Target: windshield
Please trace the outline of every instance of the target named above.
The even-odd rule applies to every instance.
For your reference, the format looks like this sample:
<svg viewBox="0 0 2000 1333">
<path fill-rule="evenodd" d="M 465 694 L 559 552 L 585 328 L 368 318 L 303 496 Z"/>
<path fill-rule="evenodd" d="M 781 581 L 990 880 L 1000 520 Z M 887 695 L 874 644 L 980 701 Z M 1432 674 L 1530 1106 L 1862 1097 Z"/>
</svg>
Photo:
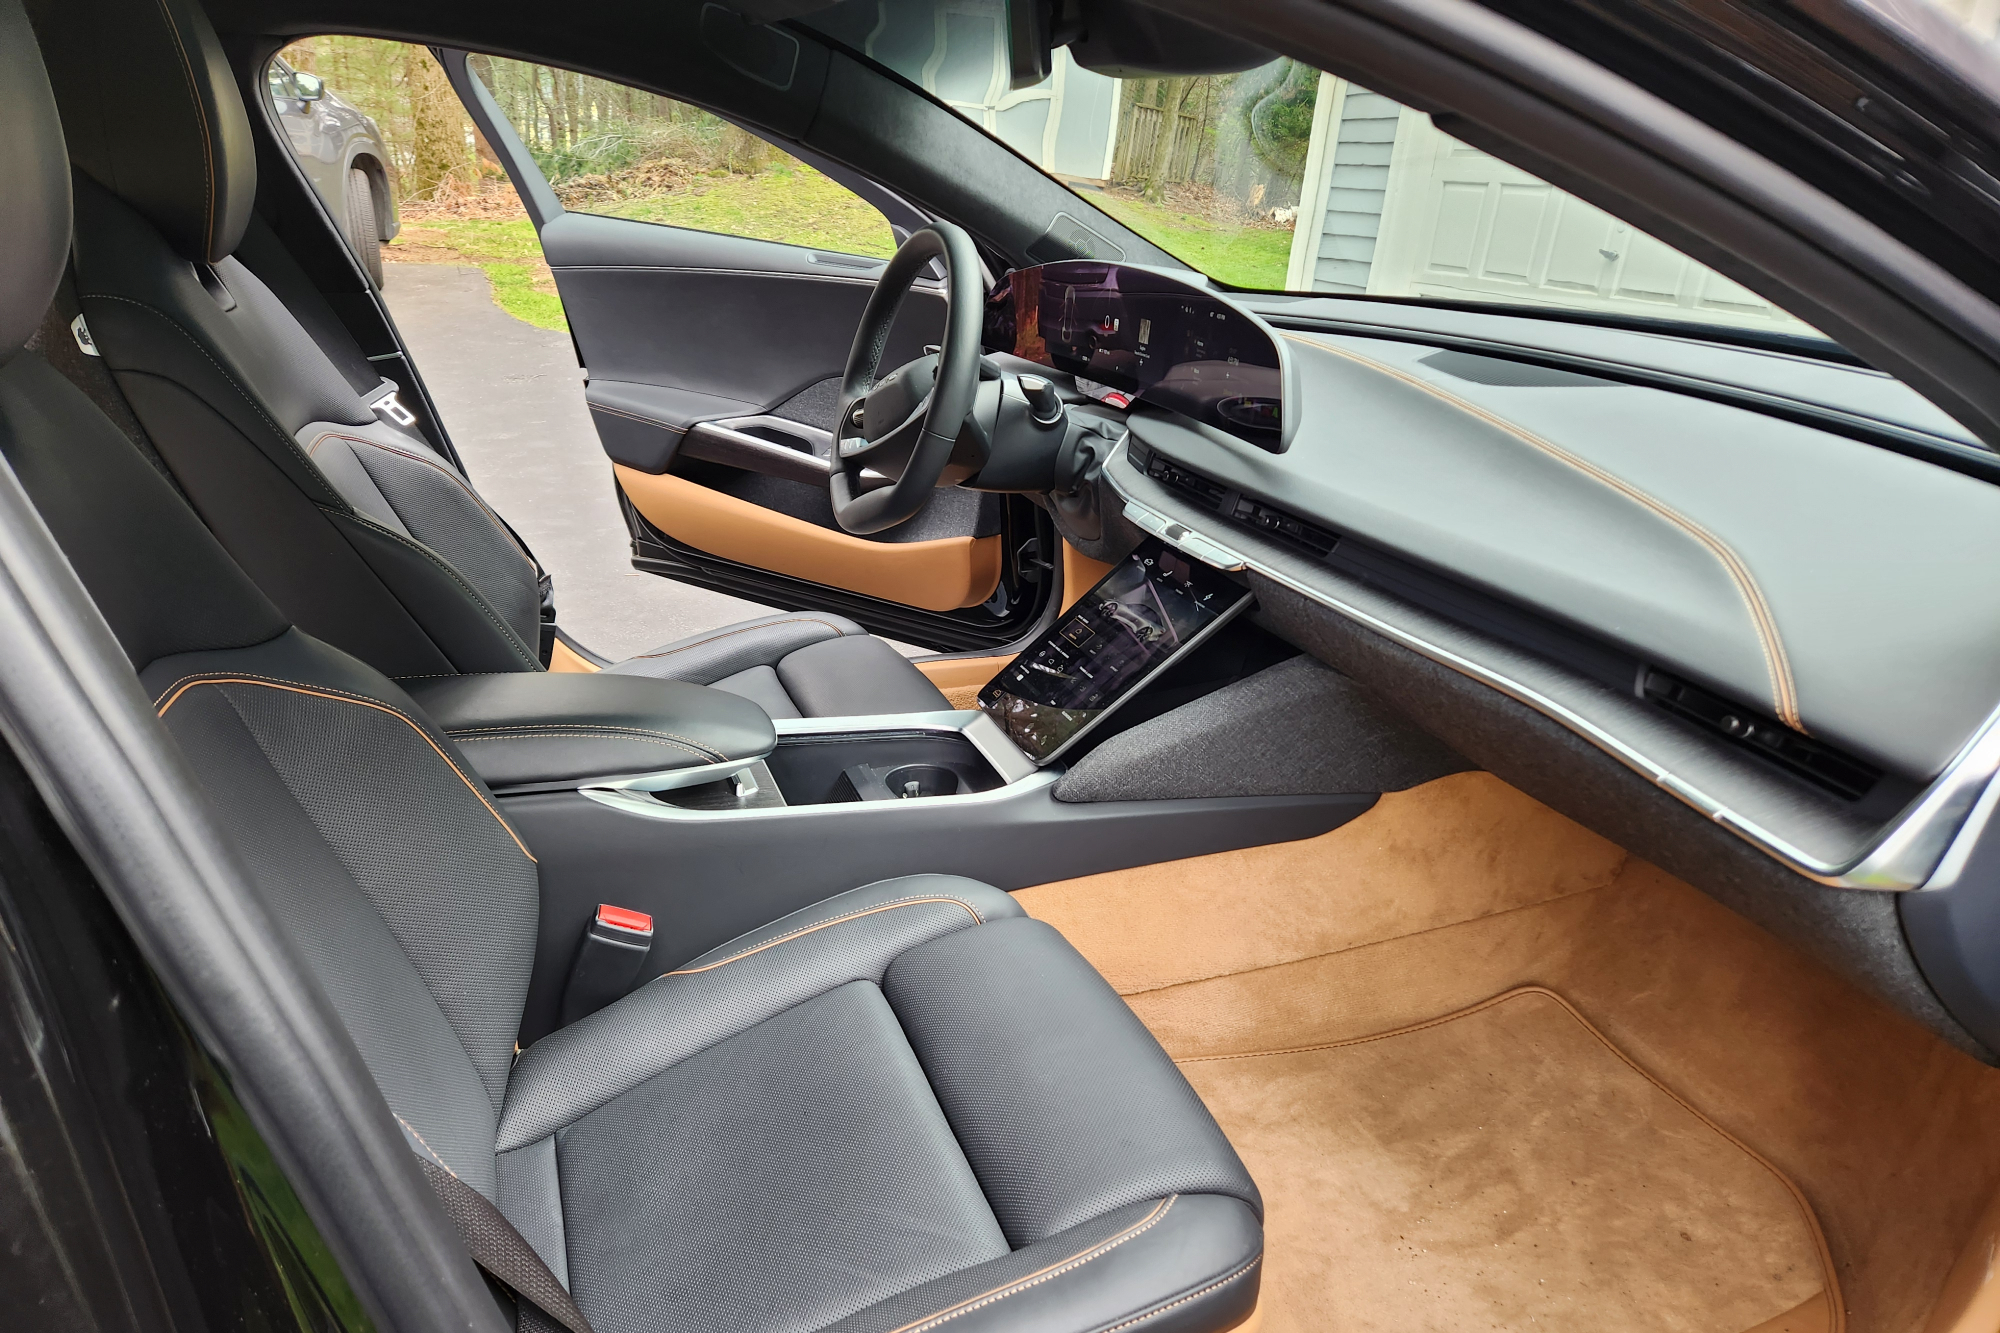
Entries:
<svg viewBox="0 0 2000 1333">
<path fill-rule="evenodd" d="M 1003 0 L 845 0 L 805 22 L 915 84 L 1034 163 L 1060 184 L 1191 267 L 1232 286 L 1272 291 L 1506 303 L 1560 310 L 1658 318 L 1817 337 L 1811 328 L 1745 288 L 1610 215 L 1435 128 L 1428 115 L 1300 62 L 1282 58 L 1241 73 L 1203 77 L 1112 78 L 1085 70 L 1059 49 L 1049 79 L 1010 91 Z"/>
</svg>

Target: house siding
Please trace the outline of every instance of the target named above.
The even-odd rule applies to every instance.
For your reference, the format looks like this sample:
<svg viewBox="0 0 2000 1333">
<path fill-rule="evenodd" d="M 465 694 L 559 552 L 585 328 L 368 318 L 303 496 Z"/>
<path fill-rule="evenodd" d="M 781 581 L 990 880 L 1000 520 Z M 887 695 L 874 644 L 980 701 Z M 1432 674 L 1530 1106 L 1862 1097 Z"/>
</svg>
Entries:
<svg viewBox="0 0 2000 1333">
<path fill-rule="evenodd" d="M 1311 290 L 1359 294 L 1366 291 L 1377 238 L 1400 110 L 1398 102 L 1351 85 L 1343 102 L 1328 181 L 1324 215 L 1311 272 Z"/>
</svg>

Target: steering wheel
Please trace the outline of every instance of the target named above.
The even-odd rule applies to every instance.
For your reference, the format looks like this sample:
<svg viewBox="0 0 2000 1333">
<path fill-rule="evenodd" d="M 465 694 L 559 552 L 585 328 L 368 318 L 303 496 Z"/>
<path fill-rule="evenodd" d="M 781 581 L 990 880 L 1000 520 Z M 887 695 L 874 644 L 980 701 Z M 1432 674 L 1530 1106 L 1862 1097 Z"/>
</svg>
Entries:
<svg viewBox="0 0 2000 1333">
<path fill-rule="evenodd" d="M 940 221 L 909 235 L 883 270 L 866 307 L 842 377 L 835 430 L 836 440 L 829 490 L 834 515 L 842 530 L 859 535 L 878 533 L 916 515 L 937 485 L 977 392 L 984 297 L 980 261 L 970 236 L 955 225 Z M 881 376 L 880 365 L 894 321 L 915 278 L 934 259 L 942 263 L 946 273 L 947 315 L 940 350 Z"/>
</svg>

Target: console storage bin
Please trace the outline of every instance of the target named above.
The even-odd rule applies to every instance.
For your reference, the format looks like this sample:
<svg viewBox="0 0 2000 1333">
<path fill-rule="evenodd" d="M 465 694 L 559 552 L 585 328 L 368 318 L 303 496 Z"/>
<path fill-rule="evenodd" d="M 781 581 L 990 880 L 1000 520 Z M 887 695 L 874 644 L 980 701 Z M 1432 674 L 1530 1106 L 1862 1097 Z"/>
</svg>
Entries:
<svg viewBox="0 0 2000 1333">
<path fill-rule="evenodd" d="M 725 777 L 769 753 L 776 740 L 771 719 L 755 702 L 725 691 L 681 682 L 606 673 L 549 673 L 543 672 L 451 676 L 402 682 L 411 696 L 455 742 L 489 786 L 500 793 L 566 789 L 590 783 L 636 779 L 646 785 L 667 785 Z"/>
</svg>

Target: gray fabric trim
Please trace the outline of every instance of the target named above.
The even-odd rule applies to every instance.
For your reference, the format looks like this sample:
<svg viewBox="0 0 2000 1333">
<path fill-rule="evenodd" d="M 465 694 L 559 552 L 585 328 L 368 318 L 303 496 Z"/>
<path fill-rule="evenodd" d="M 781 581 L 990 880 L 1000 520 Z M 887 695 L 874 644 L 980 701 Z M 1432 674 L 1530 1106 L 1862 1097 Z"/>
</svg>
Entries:
<svg viewBox="0 0 2000 1333">
<path fill-rule="evenodd" d="M 1402 790 L 1474 766 L 1434 738 L 1381 705 L 1357 683 L 1306 656 L 1299 655 L 1112 737 L 1078 761 L 1056 784 L 1054 797 L 1069 802 L 1384 792 Z"/>
<path fill-rule="evenodd" d="M 567 1248 L 555 1138 L 550 1136 L 513 1151 L 496 1155 L 498 1206 L 564 1286 L 569 1287 Z"/>
<path fill-rule="evenodd" d="M 1372 686 L 1389 704 L 1442 737 L 1509 784 L 1683 880 L 1817 959 L 1954 1045 L 1991 1064 L 1996 1058 L 1944 1009 L 1911 955 L 1897 912 L 1895 893 L 1828 889 L 1791 872 L 1566 727 L 1482 683 L 1427 658 L 1260 576 L 1252 576 L 1261 607 L 1259 622 Z"/>
<path fill-rule="evenodd" d="M 858 980 L 785 1010 L 623 1094 L 557 1135 L 573 1291 L 600 1333 L 701 1333 L 722 1328 L 807 1333 L 906 1289 L 1006 1254 L 1008 1246 L 895 1018 L 876 985 Z"/>
<path fill-rule="evenodd" d="M 72 322 L 82 317 L 72 271 L 66 270 L 41 325 L 23 350 L 39 353 L 47 362 L 88 397 L 101 413 L 118 429 L 177 492 L 180 486 L 140 425 L 132 409 L 100 356 L 85 355 L 76 341 Z"/>
<path fill-rule="evenodd" d="M 831 432 L 835 429 L 834 419 L 838 406 L 840 377 L 832 376 L 803 388 L 789 398 L 767 410 L 768 415 L 809 425 Z"/>
</svg>

